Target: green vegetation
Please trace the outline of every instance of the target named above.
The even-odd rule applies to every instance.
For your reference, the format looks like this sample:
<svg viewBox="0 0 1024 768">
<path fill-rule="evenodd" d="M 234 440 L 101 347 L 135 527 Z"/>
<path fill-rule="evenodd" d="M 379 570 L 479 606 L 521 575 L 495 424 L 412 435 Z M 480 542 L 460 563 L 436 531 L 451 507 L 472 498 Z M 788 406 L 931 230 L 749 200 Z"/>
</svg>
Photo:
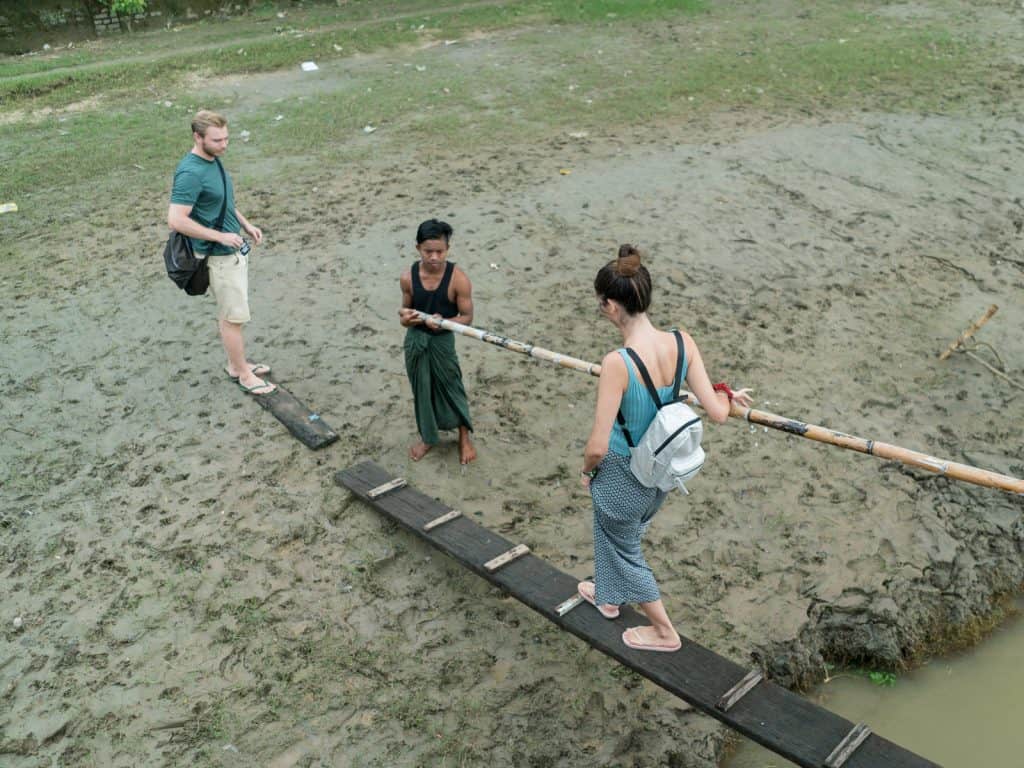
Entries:
<svg viewBox="0 0 1024 768">
<path fill-rule="evenodd" d="M 372 126 L 374 151 L 419 140 L 471 152 L 514 142 L 537 142 L 565 132 L 603 133 L 608 127 L 705 117 L 734 109 L 760 114 L 819 113 L 846 108 L 889 110 L 945 110 L 958 108 L 966 84 L 993 81 L 1004 87 L 1008 74 L 978 57 L 971 46 L 932 23 L 884 20 L 873 13 L 873 3 L 852 5 L 838 0 L 818 4 L 813 14 L 758 14 L 751 8 L 713 7 L 702 0 L 536 0 L 471 6 L 404 0 L 381 4 L 363 0 L 341 6 L 316 6 L 281 17 L 265 8 L 237 22 L 209 22 L 175 32 L 157 31 L 47 57 L 0 62 L 0 97 L 6 118 L 0 125 L 0 157 L 4 162 L 3 200 L 17 200 L 23 211 L 2 223 L 14 228 L 57 225 L 81 218 L 84 198 L 112 197 L 104 212 L 113 218 L 132 218 L 136 202 L 111 193 L 127 187 L 146 199 L 164 194 L 172 165 L 188 146 L 187 117 L 200 106 L 224 110 L 231 117 L 239 180 L 262 160 L 280 171 L 356 160 L 370 149 L 363 127 Z M 321 64 L 323 79 L 295 80 L 295 88 L 235 102 L 222 77 L 274 71 L 295 73 L 306 59 Z M 487 54 L 467 59 L 473 37 L 492 36 Z M 455 56 L 441 55 L 453 39 L 461 42 Z M 385 51 L 377 61 L 353 55 Z"/>
<path fill-rule="evenodd" d="M 103 92 L 144 87 L 153 82 L 165 82 L 172 75 L 199 71 L 208 76 L 270 71 L 310 59 L 328 61 L 386 48 L 461 35 L 473 31 L 494 31 L 524 24 L 577 23 L 596 20 L 621 21 L 650 18 L 675 12 L 693 13 L 703 8 L 703 0 L 605 0 L 585 3 L 568 0 L 541 0 L 474 7 L 470 2 L 437 9 L 438 4 L 414 0 L 389 4 L 391 15 L 377 9 L 377 20 L 368 17 L 369 6 L 364 2 L 351 11 L 334 9 L 332 16 L 323 12 L 243 21 L 236 25 L 223 23 L 209 26 L 205 34 L 193 36 L 191 27 L 183 28 L 184 36 L 178 35 L 173 46 L 159 43 L 170 34 L 164 31 L 147 34 L 157 46 L 112 45 L 93 55 L 75 51 L 64 56 L 0 64 L 0 102 L 15 106 L 32 100 L 32 107 L 61 106 Z M 108 62 L 111 56 L 130 62 Z M 278 22 L 268 30 L 267 21 Z M 83 68 L 68 72 L 69 67 Z"/>
<path fill-rule="evenodd" d="M 192 716 L 185 728 L 184 736 L 187 741 L 196 744 L 214 743 L 222 741 L 228 732 L 228 722 L 231 718 L 228 714 L 227 708 L 222 701 L 197 703 L 193 708 Z"/>
<path fill-rule="evenodd" d="M 845 677 L 850 678 L 863 678 L 880 687 L 893 688 L 897 681 L 897 674 L 892 671 L 856 667 L 848 668 L 844 671 L 837 672 L 837 667 L 831 664 L 824 664 L 825 678 L 823 682 L 827 684 L 833 680 Z"/>
<path fill-rule="evenodd" d="M 119 14 L 125 13 L 130 14 L 140 13 L 145 11 L 147 5 L 146 0 L 109 0 L 109 6 L 112 11 Z"/>
<path fill-rule="evenodd" d="M 894 672 L 873 670 L 866 672 L 866 676 L 871 682 L 880 687 L 891 687 L 895 686 L 897 678 Z"/>
<path fill-rule="evenodd" d="M 124 15 L 129 17 L 127 22 L 129 30 L 131 29 L 130 15 L 146 12 L 147 3 L 146 0 L 104 0 L 112 12 L 120 16 Z"/>
</svg>

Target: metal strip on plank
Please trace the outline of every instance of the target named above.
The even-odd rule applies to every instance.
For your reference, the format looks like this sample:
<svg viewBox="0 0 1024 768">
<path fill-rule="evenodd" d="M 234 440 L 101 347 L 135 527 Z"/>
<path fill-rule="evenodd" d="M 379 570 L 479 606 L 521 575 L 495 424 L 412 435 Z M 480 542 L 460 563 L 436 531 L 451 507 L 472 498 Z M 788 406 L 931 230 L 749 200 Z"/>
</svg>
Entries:
<svg viewBox="0 0 1024 768">
<path fill-rule="evenodd" d="M 556 612 L 558 616 L 563 616 L 582 603 L 585 599 L 578 593 L 556 606 Z"/>
<path fill-rule="evenodd" d="M 530 552 L 529 546 L 520 543 L 511 549 L 484 563 L 484 567 L 488 572 L 493 572 L 522 556 Z"/>
<path fill-rule="evenodd" d="M 375 500 L 387 493 L 405 486 L 407 482 L 402 478 L 394 478 L 394 479 L 370 489 L 365 493 L 369 498 Z"/>
<path fill-rule="evenodd" d="M 716 704 L 716 708 L 723 712 L 727 712 L 734 705 L 763 679 L 762 673 L 757 670 L 751 670 L 738 682 L 725 693 Z"/>
<path fill-rule="evenodd" d="M 824 768 L 841 768 L 856 750 L 872 733 L 871 729 L 863 723 L 858 723 L 835 748 L 826 759 L 824 763 Z"/>
<path fill-rule="evenodd" d="M 423 531 L 428 532 L 444 524 L 461 516 L 461 512 L 458 510 L 450 510 L 450 511 L 442 515 L 431 520 L 423 525 Z"/>
</svg>

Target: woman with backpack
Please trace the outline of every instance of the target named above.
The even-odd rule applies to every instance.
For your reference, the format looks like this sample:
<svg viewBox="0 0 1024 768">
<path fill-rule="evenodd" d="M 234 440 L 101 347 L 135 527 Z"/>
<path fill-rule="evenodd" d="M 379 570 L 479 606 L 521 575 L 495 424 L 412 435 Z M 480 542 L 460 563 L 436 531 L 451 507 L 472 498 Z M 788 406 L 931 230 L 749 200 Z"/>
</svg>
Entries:
<svg viewBox="0 0 1024 768">
<path fill-rule="evenodd" d="M 651 301 L 652 282 L 638 249 L 628 244 L 619 247 L 618 258 L 603 266 L 593 282 L 601 314 L 621 332 L 624 346 L 603 357 L 593 428 L 585 448 L 581 482 L 591 493 L 594 511 L 595 580 L 579 583 L 579 594 L 598 609 L 606 619 L 617 618 L 621 604 L 637 603 L 652 625 L 625 629 L 621 638 L 632 649 L 671 652 L 679 649 L 682 643 L 663 606 L 656 581 L 640 550 L 641 539 L 668 493 L 640 483 L 630 469 L 630 445 L 637 445 L 659 411 L 636 363 L 638 359 L 663 403 L 669 403 L 682 380 L 699 400 L 711 422 L 725 423 L 733 401 L 746 408 L 753 404 L 748 388 L 733 392 L 724 384 L 712 385 L 695 342 L 687 333 L 661 331 L 654 327 L 646 313 Z"/>
</svg>

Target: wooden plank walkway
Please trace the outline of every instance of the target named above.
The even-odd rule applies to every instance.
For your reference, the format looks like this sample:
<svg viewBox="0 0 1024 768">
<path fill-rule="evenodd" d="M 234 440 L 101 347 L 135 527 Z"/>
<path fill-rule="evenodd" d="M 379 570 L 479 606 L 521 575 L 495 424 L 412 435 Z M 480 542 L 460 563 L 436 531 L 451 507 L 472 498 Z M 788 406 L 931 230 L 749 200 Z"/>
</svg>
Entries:
<svg viewBox="0 0 1024 768">
<path fill-rule="evenodd" d="M 521 555 L 492 573 L 484 565 L 518 545 L 460 514 L 425 531 L 423 526 L 451 512 L 450 508 L 405 484 L 371 500 L 368 492 L 397 478 L 370 461 L 336 473 L 336 482 L 477 574 L 501 588 L 555 624 L 740 733 L 798 765 L 813 768 L 935 768 L 935 764 L 769 681 L 759 681 L 737 700 L 735 696 L 750 671 L 683 637 L 683 647 L 676 653 L 655 653 L 630 650 L 620 641 L 624 627 L 648 622 L 636 610 L 624 605 L 618 620 L 608 621 L 585 603 L 560 616 L 556 607 L 575 595 L 578 578 L 559 570 L 534 554 Z M 730 692 L 735 703 L 727 707 Z M 850 752 L 857 739 L 863 740 Z"/>
<path fill-rule="evenodd" d="M 322 420 L 318 413 L 313 412 L 279 384 L 275 382 L 277 389 L 268 395 L 252 396 L 264 410 L 268 410 L 288 429 L 291 434 L 312 450 L 320 449 L 336 441 L 339 436 L 333 429 Z"/>
</svg>

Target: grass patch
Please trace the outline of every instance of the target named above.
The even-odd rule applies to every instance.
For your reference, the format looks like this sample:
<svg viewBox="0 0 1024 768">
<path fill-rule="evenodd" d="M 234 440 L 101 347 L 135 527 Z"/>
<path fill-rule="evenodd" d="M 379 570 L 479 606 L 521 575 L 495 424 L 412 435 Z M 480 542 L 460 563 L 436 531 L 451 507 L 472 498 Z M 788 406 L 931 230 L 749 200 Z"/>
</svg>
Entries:
<svg viewBox="0 0 1024 768">
<path fill-rule="evenodd" d="M 678 13 L 696 13 L 706 10 L 708 4 L 702 0 L 555 0 L 541 5 L 547 6 L 552 20 L 561 23 L 573 23 L 623 19 L 636 20 L 655 18 Z"/>
<path fill-rule="evenodd" d="M 381 18 L 425 11 L 438 5 L 430 0 L 393 0 L 387 3 L 376 0 L 351 0 L 341 8 L 335 3 L 308 4 L 296 9 L 290 2 L 266 3 L 241 16 L 204 18 L 198 21 L 175 26 L 173 18 L 169 19 L 170 28 L 153 29 L 78 43 L 76 48 L 66 48 L 48 54 L 35 53 L 19 56 L 0 57 L 0 79 L 44 72 L 60 68 L 101 64 L 112 59 L 177 56 L 182 49 L 208 46 L 214 48 L 227 44 L 246 43 L 279 35 L 291 35 L 314 31 L 321 28 L 356 24 Z M 277 12 L 285 12 L 284 18 L 278 18 Z"/>
<path fill-rule="evenodd" d="M 723 110 L 748 109 L 764 114 L 839 109 L 946 109 L 960 81 L 973 88 L 996 75 L 971 46 L 939 27 L 885 22 L 838 1 L 819 5 L 809 18 L 761 15 L 755 9 L 708 10 L 699 0 L 536 0 L 506 5 L 451 8 L 351 29 L 330 29 L 303 36 L 279 35 L 253 46 L 226 43 L 211 56 L 157 59 L 143 64 L 113 62 L 98 69 L 52 72 L 0 82 L 24 107 L 79 102 L 102 91 L 99 108 L 57 113 L 0 127 L 0 163 L 5 167 L 0 198 L 18 201 L 23 211 L 0 222 L 14 234 L 41 225 L 64 224 L 81 217 L 81 198 L 108 200 L 101 209 L 108 220 L 139 221 L 139 198 L 151 199 L 162 219 L 172 168 L 188 148 L 187 119 L 199 105 L 226 111 L 232 119 L 231 165 L 244 197 L 249 169 L 272 166 L 279 171 L 313 163 L 320 167 L 418 143 L 470 152 L 517 143 L 529 143 L 580 129 L 597 133 L 652 121 L 697 118 Z M 184 78 L 297 68 L 299 60 L 314 59 L 323 63 L 355 53 L 399 45 L 408 50 L 342 70 L 303 91 L 243 100 L 199 94 Z M 512 42 L 498 41 L 483 54 L 469 55 L 470 45 L 421 51 L 420 44 L 431 39 L 458 38 L 474 30 L 524 26 Z M 426 4 L 408 1 L 387 6 L 407 11 Z M 378 128 L 370 142 L 361 131 L 368 123 Z M 248 145 L 237 140 L 241 129 L 252 133 Z M 352 7 L 366 14 L 371 5 L 355 2 Z M 214 25 L 224 35 L 231 25 Z M 410 65 L 427 62 L 424 72 Z"/>
<path fill-rule="evenodd" d="M 11 108 L 60 107 L 100 93 L 139 91 L 156 82 L 165 87 L 190 72 L 202 71 L 215 76 L 269 71 L 294 66 L 305 60 L 331 61 L 359 53 L 453 37 L 476 31 L 493 31 L 527 23 L 580 23 L 599 19 L 619 22 L 701 10 L 705 0 L 542 0 L 494 5 L 454 4 L 445 8 L 419 0 L 389 5 L 393 12 L 386 21 L 373 21 L 368 3 L 356 4 L 353 12 L 315 13 L 301 17 L 300 25 L 255 28 L 253 21 L 223 25 L 216 33 L 197 36 L 198 42 L 178 34 L 179 48 L 167 47 L 168 31 L 149 33 L 148 39 L 157 44 L 143 52 L 136 47 L 113 47 L 104 54 L 75 52 L 38 61 L 0 64 L 0 105 Z"/>
</svg>

